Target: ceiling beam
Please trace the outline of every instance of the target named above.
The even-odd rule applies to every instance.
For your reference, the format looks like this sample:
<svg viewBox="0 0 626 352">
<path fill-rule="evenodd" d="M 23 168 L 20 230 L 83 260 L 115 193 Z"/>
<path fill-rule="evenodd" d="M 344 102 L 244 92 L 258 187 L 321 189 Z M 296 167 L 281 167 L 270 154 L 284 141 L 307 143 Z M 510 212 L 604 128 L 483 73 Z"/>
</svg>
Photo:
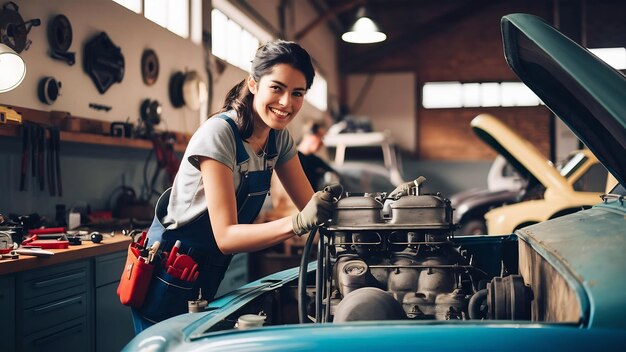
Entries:
<svg viewBox="0 0 626 352">
<path fill-rule="evenodd" d="M 364 0 L 351 0 L 331 8 L 311 22 L 307 25 L 295 35 L 295 41 L 298 41 L 305 37 L 308 33 L 317 27 L 338 14 L 349 10 L 366 1 Z"/>
<path fill-rule="evenodd" d="M 463 20 L 472 16 L 488 8 L 501 2 L 502 0 L 476 0 L 465 2 L 459 6 L 447 12 L 424 23 L 419 23 L 407 29 L 398 35 L 394 35 L 391 39 L 363 52 L 354 55 L 342 61 L 351 64 L 343 68 L 343 72 L 357 72 L 364 69 L 372 62 L 393 54 L 402 49 L 404 49 L 442 31 L 448 30 L 458 24 Z"/>
</svg>

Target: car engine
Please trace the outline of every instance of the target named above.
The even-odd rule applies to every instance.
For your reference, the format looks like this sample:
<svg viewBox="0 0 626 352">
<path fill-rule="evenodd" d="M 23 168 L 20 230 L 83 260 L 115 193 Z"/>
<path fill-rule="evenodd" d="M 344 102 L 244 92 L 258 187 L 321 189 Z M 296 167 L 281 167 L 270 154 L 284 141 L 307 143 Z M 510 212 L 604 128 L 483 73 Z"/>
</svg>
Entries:
<svg viewBox="0 0 626 352">
<path fill-rule="evenodd" d="M 453 237 L 452 209 L 449 200 L 438 194 L 420 194 L 420 181 L 408 194 L 397 199 L 389 199 L 385 193 L 349 194 L 338 200 L 332 222 L 322 232 L 318 253 L 315 314 L 318 322 L 332 322 L 410 319 L 420 320 L 483 319 L 529 319 L 532 294 L 519 275 L 493 277 L 473 265 L 473 256 L 463 251 Z"/>
</svg>

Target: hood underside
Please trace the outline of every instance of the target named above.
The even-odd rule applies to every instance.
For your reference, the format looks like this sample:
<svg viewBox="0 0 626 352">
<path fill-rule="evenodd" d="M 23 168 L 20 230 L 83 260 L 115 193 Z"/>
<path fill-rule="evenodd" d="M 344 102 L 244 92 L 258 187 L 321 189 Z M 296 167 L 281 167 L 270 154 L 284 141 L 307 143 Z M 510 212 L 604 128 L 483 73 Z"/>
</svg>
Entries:
<svg viewBox="0 0 626 352">
<path fill-rule="evenodd" d="M 565 36 L 538 17 L 524 14 L 513 14 L 503 17 L 501 23 L 505 56 L 509 65 L 518 76 L 590 149 L 610 172 L 623 184 L 626 180 L 626 77 Z"/>
</svg>

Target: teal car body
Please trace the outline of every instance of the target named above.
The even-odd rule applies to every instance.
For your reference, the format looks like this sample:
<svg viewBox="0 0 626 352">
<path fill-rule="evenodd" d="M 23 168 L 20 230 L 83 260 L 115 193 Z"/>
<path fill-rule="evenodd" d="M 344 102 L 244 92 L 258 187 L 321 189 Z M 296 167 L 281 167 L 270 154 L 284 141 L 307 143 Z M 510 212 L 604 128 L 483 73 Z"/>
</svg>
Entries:
<svg viewBox="0 0 626 352">
<path fill-rule="evenodd" d="M 400 319 L 312 323 L 300 324 L 294 314 L 298 308 L 296 288 L 299 277 L 299 268 L 286 270 L 248 284 L 211 302 L 205 312 L 184 314 L 157 324 L 141 333 L 126 346 L 125 351 L 352 351 L 424 350 L 449 351 L 468 350 L 551 351 L 558 350 L 577 351 L 600 350 L 622 351 L 626 345 L 626 255 L 626 188 L 626 77 L 611 68 L 537 17 L 515 13 L 501 19 L 506 60 L 518 75 L 546 104 L 558 117 L 566 117 L 565 121 L 620 183 L 592 208 L 523 228 L 508 236 L 469 236 L 452 240 L 467 262 L 465 266 L 481 273 L 470 277 L 491 279 L 492 290 L 498 277 L 516 273 L 532 295 L 510 297 L 529 299 L 529 317 L 524 319 L 467 318 L 466 309 L 451 319 Z M 266 326 L 245 330 L 235 329 L 237 318 L 245 314 L 260 314 L 267 314 Z M 314 283 L 319 270 L 332 270 L 313 262 L 306 267 L 307 294 L 316 295 Z M 418 272 L 426 276 L 437 272 L 436 265 Z M 495 303 L 490 295 L 485 303 L 490 312 Z M 407 273 L 402 266 L 396 266 L 395 273 Z M 357 290 L 343 295 L 344 300 Z M 471 283 L 472 287 L 483 287 L 478 283 Z M 507 298 L 506 304 L 516 305 Z"/>
</svg>

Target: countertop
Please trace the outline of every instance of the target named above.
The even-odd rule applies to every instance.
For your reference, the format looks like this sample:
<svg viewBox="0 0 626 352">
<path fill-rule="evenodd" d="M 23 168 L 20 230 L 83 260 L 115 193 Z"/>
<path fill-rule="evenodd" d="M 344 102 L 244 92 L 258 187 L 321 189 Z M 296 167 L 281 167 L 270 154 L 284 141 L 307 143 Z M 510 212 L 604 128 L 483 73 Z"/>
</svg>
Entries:
<svg viewBox="0 0 626 352">
<path fill-rule="evenodd" d="M 18 272 L 42 268 L 44 267 L 106 254 L 126 250 L 132 238 L 118 234 L 112 237 L 104 237 L 102 241 L 97 244 L 84 240 L 81 245 L 70 246 L 66 249 L 45 249 L 55 253 L 52 257 L 38 257 L 26 255 L 20 255 L 18 259 L 4 259 L 0 260 L 0 275 L 5 275 Z"/>
</svg>

